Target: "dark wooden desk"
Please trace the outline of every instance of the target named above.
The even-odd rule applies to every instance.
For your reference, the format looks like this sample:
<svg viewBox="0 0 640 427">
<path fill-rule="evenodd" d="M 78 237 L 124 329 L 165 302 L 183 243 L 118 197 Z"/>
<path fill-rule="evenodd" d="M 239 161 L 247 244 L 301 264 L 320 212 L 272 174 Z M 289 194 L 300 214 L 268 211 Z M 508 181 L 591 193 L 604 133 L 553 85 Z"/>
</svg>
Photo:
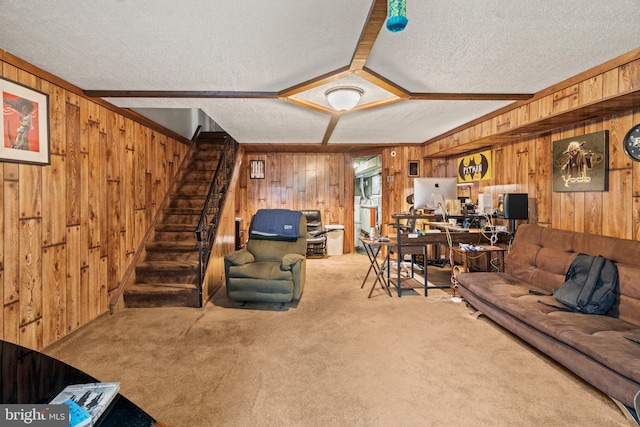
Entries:
<svg viewBox="0 0 640 427">
<path fill-rule="evenodd" d="M 399 264 L 403 261 L 403 254 L 423 254 L 424 284 L 419 287 L 424 286 L 426 297 L 429 289 L 428 282 L 427 255 L 426 250 L 427 246 L 445 244 L 451 247 L 457 246 L 461 243 L 478 245 L 491 243 L 487 235 L 478 229 L 469 229 L 462 231 L 460 227 L 450 226 L 440 223 L 438 229 L 423 233 L 411 233 L 403 232 L 400 221 L 412 219 L 434 219 L 434 215 L 406 214 L 395 214 L 391 216 L 396 220 L 395 229 L 396 227 L 395 239 L 391 239 L 390 250 L 396 252 Z M 397 278 L 389 278 L 389 284 L 396 286 L 400 298 L 403 288 L 416 288 L 418 283 L 413 277 L 403 280 L 401 276 L 401 269 L 398 268 Z M 499 240 L 509 239 L 508 233 L 500 233 Z M 449 288 L 449 283 L 445 286 L 432 286 L 432 288 Z"/>
<path fill-rule="evenodd" d="M 400 238 L 391 236 L 388 242 L 359 237 L 370 260 L 370 266 L 360 288 L 363 288 L 371 273 L 375 274 L 375 278 L 368 297 L 370 297 L 377 284 L 391 297 L 390 285 L 397 286 L 398 296 L 402 296 L 402 290 L 424 288 L 427 297 L 429 288 L 445 288 L 450 286 L 428 286 L 428 275 L 426 249 L 428 245 L 448 244 L 447 232 L 431 233 L 411 238 L 408 233 L 401 233 Z M 405 254 L 423 255 L 424 284 L 414 278 L 413 264 L 410 277 L 401 278 L 403 258 Z M 450 233 L 451 240 L 456 243 L 473 243 L 480 238 L 478 233 Z M 396 254 L 398 258 L 397 277 L 391 277 L 390 254 Z M 383 248 L 387 249 L 381 262 L 377 260 Z"/>
<path fill-rule="evenodd" d="M 4 341 L 0 341 L 1 377 L 0 387 L 2 394 L 1 404 L 48 404 L 66 385 L 98 382 L 98 380 L 83 372 L 65 363 L 37 351 Z M 148 414 L 119 393 L 102 416 L 98 420 L 95 426 L 106 427 L 158 427 L 162 426 Z"/>
</svg>

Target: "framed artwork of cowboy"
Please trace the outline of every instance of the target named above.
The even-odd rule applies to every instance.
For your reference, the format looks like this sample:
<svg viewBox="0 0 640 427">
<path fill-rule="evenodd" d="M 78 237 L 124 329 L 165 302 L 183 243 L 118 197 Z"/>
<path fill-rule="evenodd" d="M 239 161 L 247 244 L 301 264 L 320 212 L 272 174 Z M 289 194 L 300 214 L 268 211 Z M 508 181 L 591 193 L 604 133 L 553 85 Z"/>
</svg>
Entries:
<svg viewBox="0 0 640 427">
<path fill-rule="evenodd" d="M 2 144 L 0 144 L 0 161 L 40 164 L 50 164 L 49 142 L 48 105 L 48 95 L 7 80 L 0 78 L 0 93 L 2 97 L 2 121 L 0 125 L 0 135 L 2 135 Z"/>
<path fill-rule="evenodd" d="M 608 130 L 560 140 L 553 142 L 553 192 L 562 192 L 608 191 L 608 176 L 607 172 L 608 160 Z"/>
</svg>

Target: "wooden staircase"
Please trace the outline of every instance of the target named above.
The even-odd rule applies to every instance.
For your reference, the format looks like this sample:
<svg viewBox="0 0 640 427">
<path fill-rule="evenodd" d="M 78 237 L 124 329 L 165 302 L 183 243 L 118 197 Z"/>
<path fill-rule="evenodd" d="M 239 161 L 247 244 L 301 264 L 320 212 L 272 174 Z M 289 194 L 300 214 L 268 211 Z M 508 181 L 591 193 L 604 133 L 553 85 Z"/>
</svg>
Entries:
<svg viewBox="0 0 640 427">
<path fill-rule="evenodd" d="M 190 159 L 177 182 L 175 188 L 169 197 L 169 202 L 163 210 L 162 218 L 156 223 L 154 237 L 146 245 L 146 257 L 135 266 L 135 282 L 124 289 L 124 303 L 126 307 L 164 307 L 169 306 L 200 307 L 200 297 L 197 284 L 199 280 L 199 257 L 197 241 L 195 233 L 211 182 L 215 173 L 224 145 L 224 132 L 203 132 L 198 137 Z"/>
</svg>

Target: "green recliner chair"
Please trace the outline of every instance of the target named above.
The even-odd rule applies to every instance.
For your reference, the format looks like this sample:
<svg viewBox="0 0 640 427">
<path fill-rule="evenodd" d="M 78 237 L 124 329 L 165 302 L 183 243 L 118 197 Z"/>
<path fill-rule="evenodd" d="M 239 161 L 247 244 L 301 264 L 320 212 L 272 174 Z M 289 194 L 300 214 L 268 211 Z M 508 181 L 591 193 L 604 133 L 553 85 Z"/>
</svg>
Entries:
<svg viewBox="0 0 640 427">
<path fill-rule="evenodd" d="M 304 288 L 306 272 L 307 232 L 306 217 L 299 212 L 279 209 L 265 210 L 257 211 L 252 219 L 246 248 L 227 254 L 224 259 L 227 296 L 233 300 L 243 302 L 264 302 L 285 303 L 299 300 Z M 284 226 L 289 232 L 289 236 L 280 236 L 271 229 L 263 233 L 257 227 L 256 220 L 266 215 L 277 230 L 283 225 L 278 221 L 284 221 Z M 291 223 L 294 219 L 298 221 L 296 234 Z"/>
</svg>

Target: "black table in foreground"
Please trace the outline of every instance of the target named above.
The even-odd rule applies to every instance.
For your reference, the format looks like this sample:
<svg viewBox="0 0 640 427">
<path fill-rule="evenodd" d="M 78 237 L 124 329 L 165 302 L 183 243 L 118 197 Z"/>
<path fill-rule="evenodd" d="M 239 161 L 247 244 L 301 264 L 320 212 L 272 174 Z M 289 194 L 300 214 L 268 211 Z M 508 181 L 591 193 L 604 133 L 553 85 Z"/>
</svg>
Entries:
<svg viewBox="0 0 640 427">
<path fill-rule="evenodd" d="M 47 404 L 61 391 L 68 385 L 97 382 L 101 381 L 65 363 L 37 351 L 4 341 L 0 341 L 0 357 L 1 361 L 0 380 L 1 404 L 17 404 L 21 405 L 38 404 Z M 94 426 L 107 427 L 161 427 L 162 423 L 158 423 L 152 417 L 119 393 Z"/>
</svg>

